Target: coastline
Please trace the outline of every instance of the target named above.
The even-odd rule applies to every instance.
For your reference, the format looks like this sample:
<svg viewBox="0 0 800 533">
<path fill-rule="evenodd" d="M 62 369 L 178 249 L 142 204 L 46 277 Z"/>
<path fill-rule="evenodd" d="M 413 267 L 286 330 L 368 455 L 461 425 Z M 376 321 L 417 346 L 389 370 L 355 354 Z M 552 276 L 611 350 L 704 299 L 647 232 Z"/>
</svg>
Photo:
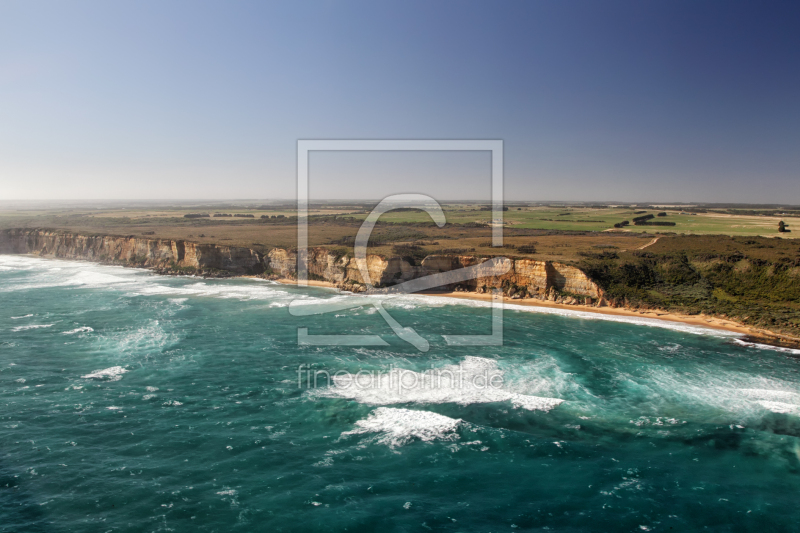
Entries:
<svg viewBox="0 0 800 533">
<path fill-rule="evenodd" d="M 513 299 L 503 295 L 503 303 L 524 306 L 568 310 L 622 317 L 646 318 L 732 332 L 738 334 L 741 341 L 756 344 L 763 344 L 782 349 L 800 350 L 800 338 L 751 327 L 731 320 L 705 315 L 684 315 L 663 310 L 641 310 L 619 307 L 598 307 L 579 304 L 562 304 L 536 299 Z M 487 302 L 491 300 L 491 295 L 474 292 L 462 292 L 429 290 L 415 293 L 422 296 L 441 297 Z M 87 261 L 102 264 L 144 269 L 160 275 L 185 276 L 190 274 L 162 271 L 156 268 L 85 259 L 60 257 L 46 259 Z M 287 285 L 297 285 L 297 281 L 289 278 L 266 278 L 261 275 L 231 275 L 222 277 L 222 279 L 232 279 L 239 278 L 268 280 Z M 314 280 L 307 280 L 307 286 L 324 288 L 339 289 L 333 282 Z M 39 254 L 9 254 L 41 258 Z M 200 277 L 214 279 L 218 276 L 201 276 Z"/>
<path fill-rule="evenodd" d="M 787 348 L 796 349 L 800 348 L 800 338 L 793 337 L 764 330 L 757 329 L 731 320 L 705 315 L 686 315 L 660 310 L 639 310 L 628 308 L 614 307 L 598 307 L 579 304 L 570 305 L 535 299 L 513 299 L 503 295 L 503 303 L 524 306 L 568 310 L 614 316 L 645 318 L 678 323 L 694 326 L 727 331 L 738 334 L 743 341 L 766 344 L 780 348 Z M 414 293 L 423 296 L 440 297 L 487 302 L 492 300 L 492 295 L 473 292 L 436 291 L 431 290 Z M 308 280 L 308 286 L 337 289 L 336 284 L 326 281 Z M 296 280 L 285 278 L 273 280 L 282 284 L 297 285 Z"/>
</svg>

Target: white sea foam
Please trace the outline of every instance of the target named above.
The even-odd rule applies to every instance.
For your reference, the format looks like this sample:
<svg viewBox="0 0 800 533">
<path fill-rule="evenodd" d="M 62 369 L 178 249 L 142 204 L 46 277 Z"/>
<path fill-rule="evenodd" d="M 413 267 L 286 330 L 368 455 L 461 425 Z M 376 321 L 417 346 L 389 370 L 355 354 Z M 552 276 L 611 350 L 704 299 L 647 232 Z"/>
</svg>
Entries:
<svg viewBox="0 0 800 533">
<path fill-rule="evenodd" d="M 786 402 L 768 401 L 762 400 L 757 402 L 758 404 L 772 412 L 783 414 L 800 414 L 800 405 L 785 403 Z"/>
<path fill-rule="evenodd" d="M 469 307 L 488 308 L 493 304 L 487 301 L 415 294 L 362 295 L 342 292 L 335 296 L 324 298 L 309 298 L 292 303 L 292 308 L 300 311 L 325 313 L 350 309 L 360 306 L 371 306 L 379 300 L 388 308 L 414 309 L 421 307 L 465 306 Z M 579 319 L 608 321 L 668 329 L 687 333 L 718 336 L 719 337 L 736 337 L 742 334 L 712 328 L 644 317 L 611 315 L 575 309 L 568 309 L 531 305 L 504 303 L 504 309 L 514 311 L 553 315 Z"/>
<path fill-rule="evenodd" d="M 72 330 L 63 332 L 63 334 L 68 335 L 85 332 L 94 332 L 93 328 L 86 326 L 82 327 L 80 327 Z"/>
<path fill-rule="evenodd" d="M 137 354 L 145 354 L 163 349 L 167 346 L 172 344 L 178 341 L 178 335 L 165 331 L 158 320 L 152 320 L 146 325 L 135 329 L 131 329 L 117 332 L 109 336 L 108 339 L 115 347 L 119 352 Z"/>
<path fill-rule="evenodd" d="M 790 402 L 800 406 L 800 393 L 782 390 L 764 389 L 740 389 L 742 394 L 747 397 L 755 398 L 759 400 L 776 401 L 781 401 Z"/>
<path fill-rule="evenodd" d="M 94 288 L 123 291 L 130 296 L 153 295 L 164 295 L 175 296 L 171 303 L 182 304 L 189 296 L 253 300 L 287 301 L 297 298 L 311 297 L 295 290 L 284 290 L 285 287 L 276 283 L 253 279 L 231 281 L 231 280 L 207 281 L 200 278 L 178 278 L 155 275 L 145 270 L 98 264 L 85 261 L 71 261 L 23 256 L 1 256 L 0 264 L 15 269 L 32 271 L 24 280 L 17 282 L 11 281 L 0 288 L 0 292 L 16 291 L 55 287 Z M 58 265 L 59 272 L 53 272 L 53 265 Z"/>
<path fill-rule="evenodd" d="M 453 441 L 459 438 L 457 430 L 462 423 L 462 419 L 455 419 L 432 412 L 393 408 L 380 407 L 374 411 L 365 419 L 357 421 L 355 429 L 342 433 L 342 437 L 353 435 L 372 433 L 380 434 L 376 440 L 379 443 L 395 447 L 404 445 L 416 439 L 427 442 L 438 440 Z"/>
<path fill-rule="evenodd" d="M 800 389 L 796 383 L 779 379 L 725 370 L 715 366 L 705 367 L 698 365 L 690 374 L 679 372 L 672 368 L 658 367 L 647 371 L 646 379 L 636 381 L 632 388 L 647 395 L 646 401 L 652 408 L 662 401 L 685 405 L 701 405 L 736 414 L 744 417 L 759 416 L 759 410 L 766 409 L 776 412 L 800 414 Z"/>
<path fill-rule="evenodd" d="M 453 403 L 464 405 L 477 403 L 508 402 L 523 409 L 548 411 L 562 403 L 562 399 L 535 396 L 517 393 L 505 388 L 503 384 L 504 373 L 498 368 L 496 360 L 477 357 L 466 357 L 462 363 L 420 372 L 394 368 L 384 373 L 337 374 L 332 377 L 333 384 L 329 388 L 315 391 L 318 396 L 348 398 L 368 405 L 386 405 L 406 403 L 434 404 L 439 403 Z"/>
<path fill-rule="evenodd" d="M 31 314 L 26 314 L 28 315 L 13 317 L 11 317 L 12 320 L 16 320 L 21 319 L 32 317 L 35 315 Z"/>
<path fill-rule="evenodd" d="M 195 296 L 247 300 L 269 300 L 271 306 L 282 307 L 293 301 L 301 301 L 302 305 L 319 306 L 321 311 L 328 309 L 333 311 L 366 305 L 371 309 L 374 301 L 383 301 L 386 306 L 407 309 L 449 306 L 490 307 L 491 303 L 486 301 L 413 294 L 379 295 L 364 296 L 343 292 L 334 293 L 329 297 L 316 296 L 326 289 L 314 288 L 313 294 L 274 283 L 254 279 L 248 280 L 198 281 L 192 284 L 180 283 L 165 283 L 165 278 L 146 271 L 118 266 L 101 265 L 84 261 L 70 261 L 21 256 L 1 256 L 0 265 L 16 269 L 37 271 L 29 280 L 17 285 L 11 283 L 0 290 L 7 291 L 59 286 L 92 287 L 124 291 L 131 296 L 144 295 L 171 295 L 179 297 Z M 608 315 L 586 311 L 505 303 L 504 307 L 509 310 L 553 315 L 590 320 L 600 320 L 663 328 L 689 333 L 728 337 L 740 334 L 715 329 L 649 318 Z M 44 270 L 56 264 L 64 272 L 50 273 Z"/>
<path fill-rule="evenodd" d="M 95 287 L 100 286 L 126 284 L 133 283 L 135 280 L 130 277 L 125 277 L 114 275 L 104 272 L 97 271 L 97 269 L 92 269 L 79 272 L 68 279 L 67 281 L 69 285 L 79 285 Z"/>
<path fill-rule="evenodd" d="M 800 393 L 792 391 L 769 389 L 741 389 L 739 392 L 744 396 L 767 410 L 777 413 L 786 414 L 800 414 Z"/>
<path fill-rule="evenodd" d="M 28 270 L 37 266 L 36 262 L 43 263 L 46 261 L 45 260 L 28 256 L 14 255 L 2 255 L 0 258 L 0 266 L 4 271 L 23 270 Z"/>
<path fill-rule="evenodd" d="M 94 371 L 93 372 L 80 377 L 87 379 L 100 379 L 110 381 L 119 381 L 124 373 L 128 372 L 128 370 L 121 366 L 116 366 Z"/>
<path fill-rule="evenodd" d="M 209 282 L 201 281 L 188 285 L 171 286 L 158 283 L 150 283 L 135 287 L 133 294 L 144 295 L 166 295 L 206 297 L 225 299 L 252 300 L 266 300 L 304 298 L 308 296 L 300 294 L 292 295 L 288 292 L 277 288 L 273 285 L 258 283 L 249 280 L 243 283 L 233 283 L 221 281 Z"/>
<path fill-rule="evenodd" d="M 51 327 L 55 324 L 45 324 L 43 325 L 32 325 L 20 326 L 12 328 L 12 331 L 15 332 L 23 331 L 27 330 L 47 328 Z"/>
<path fill-rule="evenodd" d="M 2 287 L 3 292 L 26 290 L 55 287 L 110 287 L 133 283 L 139 278 L 146 276 L 144 272 L 117 266 L 100 265 L 85 261 L 71 261 L 47 259 L 24 256 L 1 256 L 0 263 L 7 265 L 11 264 L 16 269 L 31 272 L 19 281 L 11 281 Z"/>
<path fill-rule="evenodd" d="M 741 339 L 734 339 L 734 342 L 742 346 L 750 347 L 763 350 L 770 350 L 784 353 L 788 353 L 796 355 L 800 355 L 800 350 L 763 344 L 759 343 L 748 342 Z"/>
</svg>

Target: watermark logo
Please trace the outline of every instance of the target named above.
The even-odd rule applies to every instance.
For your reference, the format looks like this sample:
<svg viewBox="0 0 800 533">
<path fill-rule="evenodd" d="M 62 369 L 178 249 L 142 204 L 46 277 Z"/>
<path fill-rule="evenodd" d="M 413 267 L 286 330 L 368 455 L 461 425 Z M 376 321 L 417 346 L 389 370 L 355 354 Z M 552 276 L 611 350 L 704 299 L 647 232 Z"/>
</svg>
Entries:
<svg viewBox="0 0 800 533">
<path fill-rule="evenodd" d="M 476 368 L 469 360 L 455 365 L 436 367 L 432 364 L 430 368 L 422 372 L 399 368 L 390 365 L 388 370 L 360 370 L 354 374 L 341 370 L 332 372 L 326 369 L 315 369 L 308 365 L 302 364 L 297 367 L 297 388 L 315 389 L 326 387 L 334 387 L 334 391 L 327 389 L 329 393 L 358 395 L 366 391 L 373 391 L 385 401 L 391 404 L 393 399 L 401 400 L 404 395 L 424 393 L 434 393 L 437 399 L 449 397 L 458 392 L 469 394 L 490 389 L 502 390 L 505 383 L 503 374 L 495 365 L 481 365 Z"/>
<path fill-rule="evenodd" d="M 512 265 L 508 258 L 500 257 L 487 260 L 475 265 L 416 278 L 387 287 L 375 288 L 369 272 L 367 250 L 370 235 L 381 215 L 394 209 L 423 209 L 440 228 L 447 222 L 444 212 L 436 200 L 424 194 L 402 194 L 385 197 L 365 219 L 357 234 L 354 245 L 354 260 L 366 290 L 363 294 L 322 307 L 305 305 L 303 300 L 292 301 L 288 309 L 293 316 L 311 316 L 368 305 L 374 306 L 380 315 L 398 337 L 424 352 L 430 349 L 429 341 L 412 328 L 402 326 L 385 308 L 384 303 L 391 295 L 409 294 L 488 276 L 499 276 L 509 271 Z M 308 156 L 310 152 L 316 150 L 341 151 L 491 151 L 492 231 L 492 245 L 498 247 L 503 245 L 503 148 L 501 140 L 298 140 L 298 188 L 297 193 L 298 229 L 297 280 L 300 286 L 308 286 L 308 218 L 309 188 Z M 502 296 L 499 289 L 494 289 L 492 300 L 492 333 L 488 335 L 442 335 L 447 344 L 457 346 L 502 345 Z M 389 345 L 380 335 L 332 335 L 310 334 L 307 327 L 299 327 L 298 332 L 298 343 L 302 345 L 382 346 Z"/>
</svg>

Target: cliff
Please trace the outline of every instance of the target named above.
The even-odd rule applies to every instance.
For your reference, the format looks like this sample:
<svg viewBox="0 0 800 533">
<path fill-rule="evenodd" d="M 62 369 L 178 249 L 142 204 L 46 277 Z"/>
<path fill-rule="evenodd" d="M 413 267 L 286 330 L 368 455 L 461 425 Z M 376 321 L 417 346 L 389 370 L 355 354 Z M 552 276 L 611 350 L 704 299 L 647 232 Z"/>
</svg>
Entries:
<svg viewBox="0 0 800 533">
<path fill-rule="evenodd" d="M 201 244 L 184 241 L 145 238 L 132 236 L 87 235 L 58 231 L 10 229 L 0 232 L 0 253 L 36 254 L 45 257 L 78 259 L 159 269 L 183 270 L 201 274 L 208 274 L 218 271 L 233 274 L 258 274 L 264 272 L 264 260 L 262 254 L 248 248 Z"/>
<path fill-rule="evenodd" d="M 35 254 L 45 257 L 78 259 L 151 268 L 162 273 L 188 273 L 211 276 L 246 275 L 268 275 L 292 278 L 297 274 L 297 253 L 289 250 L 276 248 L 265 254 L 249 248 L 130 236 L 86 235 L 60 231 L 11 229 L 0 232 L 0 253 Z M 564 303 L 604 304 L 603 291 L 578 268 L 554 262 L 519 259 L 511 261 L 511 268 L 505 273 L 489 267 L 479 267 L 478 278 L 441 288 L 455 290 L 486 292 L 496 287 L 512 298 L 535 298 Z M 366 263 L 373 285 L 385 287 L 439 273 L 477 265 L 487 260 L 471 256 L 429 255 L 417 265 L 410 259 L 369 255 Z M 357 292 L 365 290 L 364 281 L 354 258 L 335 254 L 324 248 L 309 249 L 308 260 L 309 278 L 327 281 L 341 288 Z"/>
</svg>

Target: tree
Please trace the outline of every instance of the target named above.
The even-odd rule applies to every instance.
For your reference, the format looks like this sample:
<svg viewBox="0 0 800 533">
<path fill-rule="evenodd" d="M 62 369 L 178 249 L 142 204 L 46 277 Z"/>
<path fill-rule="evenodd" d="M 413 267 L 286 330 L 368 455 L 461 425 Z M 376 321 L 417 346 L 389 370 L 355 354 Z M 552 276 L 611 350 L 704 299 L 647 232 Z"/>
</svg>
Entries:
<svg viewBox="0 0 800 533">
<path fill-rule="evenodd" d="M 784 221 L 781 220 L 779 223 L 778 227 L 778 231 L 781 232 L 786 232 L 786 226 L 784 222 Z"/>
</svg>

